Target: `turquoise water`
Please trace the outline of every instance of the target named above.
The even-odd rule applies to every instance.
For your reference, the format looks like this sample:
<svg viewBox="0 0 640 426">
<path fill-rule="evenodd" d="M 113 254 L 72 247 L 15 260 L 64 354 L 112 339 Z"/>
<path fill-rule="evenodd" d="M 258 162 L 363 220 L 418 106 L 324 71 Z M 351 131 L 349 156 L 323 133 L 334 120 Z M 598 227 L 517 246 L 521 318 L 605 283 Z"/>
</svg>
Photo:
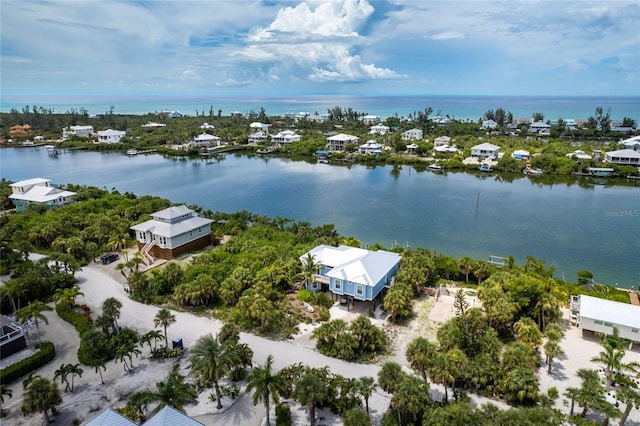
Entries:
<svg viewBox="0 0 640 426">
<path fill-rule="evenodd" d="M 640 285 L 640 186 L 610 186 L 597 184 L 585 178 L 530 178 L 519 175 L 439 174 L 406 166 L 332 165 L 272 157 L 262 158 L 228 154 L 222 161 L 166 159 L 158 155 L 141 155 L 130 157 L 120 154 L 102 154 L 94 152 L 65 151 L 57 157 L 49 157 L 43 148 L 0 149 L 1 177 L 14 181 L 36 177 L 50 178 L 56 184 L 75 183 L 165 197 L 173 201 L 199 205 L 214 211 L 232 212 L 246 210 L 264 215 L 286 217 L 319 225 L 332 222 L 341 234 L 354 236 L 365 244 L 380 243 L 389 248 L 395 244 L 429 248 L 457 257 L 468 255 L 486 260 L 491 255 L 514 257 L 521 264 L 529 254 L 557 267 L 557 276 L 576 281 L 576 271 L 587 269 L 593 271 L 597 281 L 627 288 Z"/>
<path fill-rule="evenodd" d="M 258 112 L 262 106 L 268 115 L 281 115 L 287 112 L 303 112 L 325 114 L 328 109 L 338 106 L 344 108 L 351 107 L 359 112 L 378 115 L 384 118 L 396 115 L 405 118 L 428 107 L 433 109 L 432 117 L 439 113 L 463 120 L 469 119 L 475 121 L 484 116 L 487 110 L 501 108 L 512 112 L 515 118 L 531 118 L 534 113 L 543 112 L 545 120 L 566 119 L 585 119 L 594 114 L 597 107 L 601 107 L 606 111 L 610 108 L 611 118 L 618 121 L 628 116 L 640 123 L 640 97 L 564 97 L 542 96 L 434 96 L 426 95 L 404 96 L 355 96 L 347 95 L 263 96 L 160 95 L 112 96 L 44 96 L 37 97 L 31 96 L 3 96 L 0 102 L 0 111 L 7 112 L 14 108 L 20 110 L 27 105 L 35 105 L 53 108 L 57 113 L 75 109 L 85 108 L 92 114 L 106 113 L 112 105 L 116 114 L 141 114 L 165 110 L 177 110 L 192 116 L 197 112 L 208 114 L 212 106 L 215 116 L 221 108 L 223 116 L 238 110 L 243 113 Z"/>
</svg>

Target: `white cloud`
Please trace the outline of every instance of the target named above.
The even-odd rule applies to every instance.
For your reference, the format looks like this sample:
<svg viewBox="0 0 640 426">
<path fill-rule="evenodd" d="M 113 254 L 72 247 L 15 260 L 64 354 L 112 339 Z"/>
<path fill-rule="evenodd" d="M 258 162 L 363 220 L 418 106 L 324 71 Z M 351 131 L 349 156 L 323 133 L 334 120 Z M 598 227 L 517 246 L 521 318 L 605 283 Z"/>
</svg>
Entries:
<svg viewBox="0 0 640 426">
<path fill-rule="evenodd" d="M 437 33 L 431 36 L 430 38 L 434 40 L 444 40 L 459 39 L 463 39 L 465 38 L 463 33 L 456 31 L 442 31 L 444 32 Z"/>
</svg>

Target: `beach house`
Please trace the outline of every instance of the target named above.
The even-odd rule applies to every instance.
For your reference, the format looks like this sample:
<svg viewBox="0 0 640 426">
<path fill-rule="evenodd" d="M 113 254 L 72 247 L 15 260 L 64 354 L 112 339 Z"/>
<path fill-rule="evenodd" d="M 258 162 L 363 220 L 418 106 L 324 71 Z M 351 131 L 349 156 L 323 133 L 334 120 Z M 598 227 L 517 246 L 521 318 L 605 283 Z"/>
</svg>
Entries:
<svg viewBox="0 0 640 426">
<path fill-rule="evenodd" d="M 497 160 L 499 155 L 499 151 L 500 147 L 489 143 L 482 143 L 471 148 L 471 156 L 476 157 L 481 159 L 485 159 L 487 158 Z"/>
<path fill-rule="evenodd" d="M 314 276 L 314 282 L 309 283 L 309 289 L 315 291 L 327 290 L 340 297 L 348 297 L 354 300 L 369 301 L 374 301 L 385 288 L 389 288 L 393 284 L 395 275 L 398 270 L 401 258 L 399 254 L 382 250 L 374 251 L 342 245 L 338 247 L 319 245 L 303 255 L 299 258 L 304 267 L 309 259 L 313 259 L 314 264 L 318 266 L 317 272 Z"/>
<path fill-rule="evenodd" d="M 378 124 L 373 126 L 372 127 L 371 125 L 369 134 L 375 134 L 384 135 L 389 132 L 390 128 L 391 127 L 382 124 Z"/>
<path fill-rule="evenodd" d="M 498 124 L 498 123 L 491 119 L 489 119 L 482 122 L 481 128 L 484 130 L 491 129 L 495 129 L 500 126 Z"/>
<path fill-rule="evenodd" d="M 200 216 L 197 213 L 184 205 L 170 207 L 151 214 L 152 219 L 130 227 L 136 233 L 137 246 L 146 263 L 153 260 L 149 255 L 157 258 L 169 260 L 188 252 L 204 248 L 210 244 L 210 224 L 214 221 Z"/>
<path fill-rule="evenodd" d="M 382 145 L 378 143 L 374 140 L 369 140 L 364 144 L 359 146 L 359 154 L 366 155 L 380 155 L 382 151 Z"/>
<path fill-rule="evenodd" d="M 73 198 L 76 193 L 74 192 L 62 190 L 51 184 L 51 180 L 42 178 L 35 178 L 17 182 L 10 185 L 12 189 L 12 194 L 8 196 L 16 207 L 17 212 L 23 211 L 29 204 L 40 204 L 51 208 L 63 206 L 74 202 Z"/>
<path fill-rule="evenodd" d="M 403 140 L 408 141 L 413 141 L 422 140 L 423 136 L 423 130 L 415 128 L 403 132 L 401 136 Z"/>
<path fill-rule="evenodd" d="M 624 140 L 622 140 L 618 143 L 625 149 L 631 149 L 640 152 L 640 136 L 635 136 Z"/>
<path fill-rule="evenodd" d="M 121 139 L 126 136 L 126 132 L 116 130 L 108 129 L 104 131 L 98 131 L 98 142 L 103 143 L 111 144 L 112 143 L 119 143 Z"/>
<path fill-rule="evenodd" d="M 295 142 L 299 142 L 301 140 L 301 136 L 296 133 L 295 131 L 291 130 L 284 130 L 275 135 L 271 136 L 272 142 L 281 144 L 285 143 L 287 144 Z"/>
<path fill-rule="evenodd" d="M 168 405 L 166 405 L 147 420 L 140 425 L 145 426 L 203 426 L 203 424 L 189 417 L 185 414 Z M 107 408 L 95 417 L 85 424 L 85 426 L 135 426 L 139 424 L 130 420 L 111 408 Z"/>
<path fill-rule="evenodd" d="M 63 140 L 67 140 L 74 136 L 79 137 L 89 137 L 93 135 L 94 131 L 93 126 L 70 126 L 62 129 L 62 134 Z"/>
<path fill-rule="evenodd" d="M 379 123 L 381 120 L 380 116 L 374 115 L 364 115 L 362 119 L 363 123 L 369 125 L 373 125 Z"/>
<path fill-rule="evenodd" d="M 640 166 L 640 152 L 632 149 L 623 149 L 621 150 L 613 151 L 605 153 L 605 162 L 612 163 L 620 165 Z"/>
<path fill-rule="evenodd" d="M 348 145 L 358 144 L 359 138 L 355 136 L 340 133 L 335 135 L 334 135 L 327 138 L 327 149 L 330 151 L 344 151 L 345 147 Z"/>
<path fill-rule="evenodd" d="M 249 135 L 248 140 L 248 144 L 254 146 L 262 142 L 267 140 L 267 133 L 263 131 L 259 131 Z"/>
<path fill-rule="evenodd" d="M 192 145 L 198 147 L 221 146 L 221 138 L 217 136 L 211 135 L 204 132 L 194 137 Z"/>
<path fill-rule="evenodd" d="M 537 134 L 544 133 L 542 134 L 548 133 L 551 127 L 550 125 L 545 123 L 542 121 L 536 121 L 538 122 L 534 122 L 529 125 L 529 133 L 539 133 Z"/>
<path fill-rule="evenodd" d="M 450 144 L 451 138 L 448 136 L 441 136 L 434 139 L 434 147 L 436 147 L 448 145 Z"/>
<path fill-rule="evenodd" d="M 613 333 L 613 327 L 617 328 L 621 337 L 636 343 L 640 342 L 640 306 L 607 300 L 586 295 L 572 295 L 570 302 L 570 310 L 571 322 L 579 327 L 580 331 L 585 330 L 602 333 L 609 335 Z"/>
<path fill-rule="evenodd" d="M 530 157 L 530 152 L 525 150 L 515 150 L 511 155 L 512 158 L 519 160 L 528 160 Z"/>
</svg>

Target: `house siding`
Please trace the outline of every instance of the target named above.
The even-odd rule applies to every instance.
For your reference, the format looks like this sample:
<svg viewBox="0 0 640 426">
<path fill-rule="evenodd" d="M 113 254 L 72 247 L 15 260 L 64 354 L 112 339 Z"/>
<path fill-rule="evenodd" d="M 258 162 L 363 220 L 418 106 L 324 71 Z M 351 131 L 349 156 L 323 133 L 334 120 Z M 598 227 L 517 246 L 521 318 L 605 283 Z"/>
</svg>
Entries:
<svg viewBox="0 0 640 426">
<path fill-rule="evenodd" d="M 153 257 L 161 259 L 170 260 L 188 252 L 202 249 L 208 246 L 211 242 L 210 236 L 208 233 L 197 239 L 175 248 L 168 248 L 155 245 L 151 248 L 149 252 Z M 140 251 L 144 247 L 144 243 L 140 241 L 137 241 L 137 246 Z"/>
<path fill-rule="evenodd" d="M 636 342 L 640 342 L 640 332 L 639 330 L 628 326 L 610 323 L 598 319 L 581 317 L 580 322 L 580 329 L 596 332 L 598 332 L 609 335 L 612 334 L 614 325 L 618 329 L 620 337 L 626 339 Z"/>
</svg>

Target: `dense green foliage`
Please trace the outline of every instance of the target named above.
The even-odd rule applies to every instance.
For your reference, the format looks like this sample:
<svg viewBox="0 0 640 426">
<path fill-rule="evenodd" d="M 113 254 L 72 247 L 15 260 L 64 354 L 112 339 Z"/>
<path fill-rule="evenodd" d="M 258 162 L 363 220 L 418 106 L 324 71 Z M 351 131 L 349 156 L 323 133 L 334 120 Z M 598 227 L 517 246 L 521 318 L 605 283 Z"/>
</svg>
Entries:
<svg viewBox="0 0 640 426">
<path fill-rule="evenodd" d="M 56 311 L 59 316 L 64 320 L 73 325 L 77 332 L 81 335 L 93 329 L 93 324 L 90 318 L 74 310 L 70 310 L 67 306 L 60 303 L 56 304 Z"/>
<path fill-rule="evenodd" d="M 320 352 L 326 355 L 349 361 L 364 361 L 382 353 L 386 348 L 386 337 L 383 331 L 373 325 L 367 317 L 362 316 L 358 316 L 354 321 L 348 324 L 345 321 L 337 319 L 323 324 L 313 330 L 312 337 L 318 340 L 316 346 Z"/>
<path fill-rule="evenodd" d="M 53 343 L 45 341 L 40 344 L 39 349 L 36 353 L 26 358 L 12 364 L 0 370 L 0 383 L 7 384 L 12 382 L 24 376 L 50 362 L 55 356 L 55 347 Z"/>
</svg>

